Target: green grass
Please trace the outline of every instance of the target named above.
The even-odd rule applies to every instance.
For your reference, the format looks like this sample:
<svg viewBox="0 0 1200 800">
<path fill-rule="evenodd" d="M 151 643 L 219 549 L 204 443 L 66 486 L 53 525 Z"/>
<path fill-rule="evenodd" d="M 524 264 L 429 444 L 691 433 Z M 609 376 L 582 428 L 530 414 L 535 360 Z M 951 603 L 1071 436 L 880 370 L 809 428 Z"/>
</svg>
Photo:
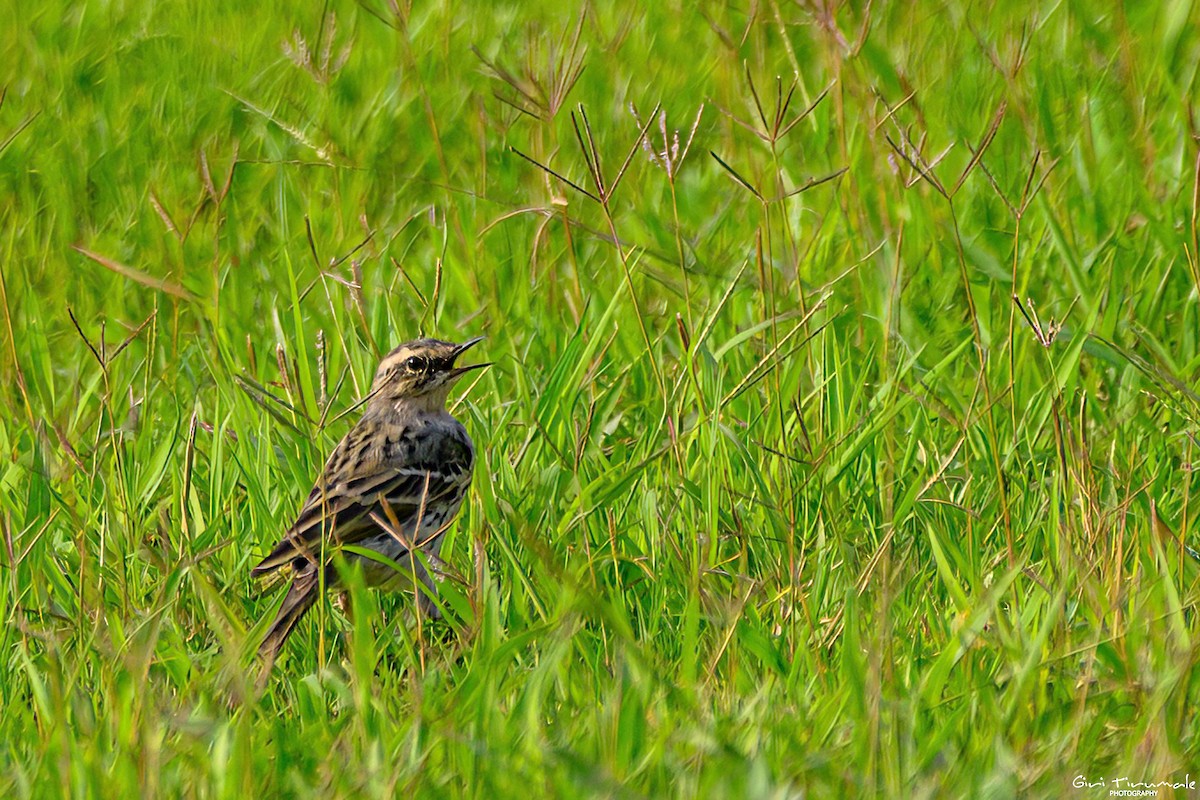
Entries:
<svg viewBox="0 0 1200 800">
<path fill-rule="evenodd" d="M 477 8 L 434 0 L 397 15 L 384 0 L 270 7 L 130 2 L 4 5 L 0 124 L 0 534 L 0 790 L 7 796 L 880 796 L 1107 796 L 1070 787 L 1074 777 L 1174 780 L 1200 765 L 1199 574 L 1182 544 L 1199 545 L 1191 466 L 1200 456 L 1200 261 L 1197 256 L 1198 8 L 1189 0 L 1142 4 L 873 3 L 868 11 L 781 2 L 577 8 L 547 1 Z M 354 623 L 325 603 L 299 626 L 262 697 L 252 695 L 251 655 L 279 596 L 260 594 L 248 570 L 288 524 L 387 348 L 420 334 L 489 337 L 480 350 L 497 364 L 455 396 L 479 452 L 474 491 L 447 545 L 446 624 L 419 623 L 410 598 L 353 590 Z M 639 119 L 654 150 L 680 131 L 669 171 L 639 143 Z"/>
</svg>

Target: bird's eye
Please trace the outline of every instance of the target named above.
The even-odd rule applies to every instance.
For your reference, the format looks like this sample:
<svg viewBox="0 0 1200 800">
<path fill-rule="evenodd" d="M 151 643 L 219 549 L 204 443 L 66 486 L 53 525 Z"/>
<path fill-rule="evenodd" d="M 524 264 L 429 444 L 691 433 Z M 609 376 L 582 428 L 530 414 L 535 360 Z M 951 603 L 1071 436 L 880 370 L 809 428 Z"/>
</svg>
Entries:
<svg viewBox="0 0 1200 800">
<path fill-rule="evenodd" d="M 428 366 L 428 362 L 426 358 L 418 356 L 409 357 L 405 362 L 405 368 L 410 372 L 422 372 L 426 370 Z"/>
</svg>

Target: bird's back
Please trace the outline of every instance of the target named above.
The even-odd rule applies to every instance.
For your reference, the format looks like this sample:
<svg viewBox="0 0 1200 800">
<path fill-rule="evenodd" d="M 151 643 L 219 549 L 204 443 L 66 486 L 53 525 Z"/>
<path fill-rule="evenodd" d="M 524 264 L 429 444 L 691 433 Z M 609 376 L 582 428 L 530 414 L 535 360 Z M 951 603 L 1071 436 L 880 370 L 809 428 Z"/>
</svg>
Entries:
<svg viewBox="0 0 1200 800">
<path fill-rule="evenodd" d="M 380 533 L 387 533 L 380 523 L 398 523 L 407 536 L 437 517 L 452 520 L 471 481 L 474 458 L 474 447 L 463 425 L 445 411 L 419 414 L 404 413 L 403 408 L 370 409 L 336 447 L 293 524 L 272 551 L 251 572 L 258 576 L 278 569 L 299 556 L 313 561 L 323 549 L 360 542 L 365 546 Z"/>
</svg>

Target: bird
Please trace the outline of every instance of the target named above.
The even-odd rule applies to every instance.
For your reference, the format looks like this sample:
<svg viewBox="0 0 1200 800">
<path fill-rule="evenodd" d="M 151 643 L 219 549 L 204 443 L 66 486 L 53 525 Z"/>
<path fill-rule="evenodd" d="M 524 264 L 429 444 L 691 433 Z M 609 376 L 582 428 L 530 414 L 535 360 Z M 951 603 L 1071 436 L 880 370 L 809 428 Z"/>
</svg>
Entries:
<svg viewBox="0 0 1200 800">
<path fill-rule="evenodd" d="M 319 600 L 322 582 L 327 589 L 340 585 L 333 555 L 341 551 L 347 563 L 362 568 L 367 586 L 395 590 L 410 586 L 409 577 L 386 561 L 413 568 L 431 595 L 437 588 L 414 552 L 422 552 L 432 564 L 437 562 L 442 542 L 471 484 L 475 455 L 474 445 L 464 426 L 447 411 L 446 402 L 451 388 L 465 373 L 491 365 L 487 362 L 457 367 L 457 358 L 484 338 L 480 336 L 460 344 L 425 337 L 399 345 L 380 361 L 360 419 L 333 450 L 295 520 L 272 550 L 251 571 L 252 577 L 291 576 L 288 591 L 257 652 L 264 663 L 263 679 L 271 672 L 279 652 L 301 618 Z M 423 614 L 439 616 L 431 598 L 423 591 L 417 603 Z M 381 561 L 341 549 L 350 544 L 380 554 Z"/>
</svg>

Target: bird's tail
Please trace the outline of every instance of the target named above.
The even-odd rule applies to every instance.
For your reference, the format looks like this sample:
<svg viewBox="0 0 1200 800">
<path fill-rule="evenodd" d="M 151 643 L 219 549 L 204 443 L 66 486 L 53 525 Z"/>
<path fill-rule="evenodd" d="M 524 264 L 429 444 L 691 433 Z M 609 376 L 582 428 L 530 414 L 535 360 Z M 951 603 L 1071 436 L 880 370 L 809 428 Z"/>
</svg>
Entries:
<svg viewBox="0 0 1200 800">
<path fill-rule="evenodd" d="M 277 615 L 259 648 L 258 652 L 263 661 L 263 671 L 261 681 L 265 681 L 271 670 L 278 654 L 283 645 L 305 613 L 314 605 L 319 596 L 318 571 L 314 569 L 307 573 L 295 575 Z"/>
</svg>

